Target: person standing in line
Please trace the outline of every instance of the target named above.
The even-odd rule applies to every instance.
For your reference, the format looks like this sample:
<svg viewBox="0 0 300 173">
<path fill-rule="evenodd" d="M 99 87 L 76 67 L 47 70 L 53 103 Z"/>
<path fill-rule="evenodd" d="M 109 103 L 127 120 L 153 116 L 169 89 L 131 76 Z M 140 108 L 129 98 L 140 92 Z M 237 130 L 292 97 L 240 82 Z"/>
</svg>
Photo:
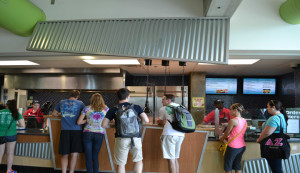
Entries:
<svg viewBox="0 0 300 173">
<path fill-rule="evenodd" d="M 162 106 L 159 111 L 158 124 L 164 127 L 161 137 L 161 143 L 163 155 L 163 158 L 168 160 L 168 168 L 170 173 L 179 173 L 179 164 L 178 159 L 180 154 L 181 146 L 182 143 L 184 139 L 185 133 L 177 131 L 178 130 L 173 129 L 173 128 L 169 122 L 170 121 L 171 123 L 174 119 L 173 110 L 173 108 L 167 106 L 172 106 L 176 107 L 180 106 L 179 104 L 175 103 L 174 104 L 175 99 L 174 95 L 169 94 L 165 94 L 162 99 L 163 108 Z"/>
<path fill-rule="evenodd" d="M 104 136 L 105 131 L 106 130 L 101 127 L 101 124 L 106 114 L 109 109 L 105 104 L 102 95 L 98 93 L 94 93 L 96 94 L 93 94 L 90 101 L 90 105 L 85 107 L 82 112 L 77 122 L 78 125 L 85 124 L 85 126 L 83 132 L 83 141 L 85 154 L 86 164 L 86 168 L 88 173 L 98 173 L 99 167 L 99 162 L 98 157 L 102 144 Z"/>
<path fill-rule="evenodd" d="M 236 173 L 241 173 L 241 162 L 242 156 L 246 149 L 246 145 L 244 139 L 244 135 L 247 129 L 247 123 L 246 119 L 242 118 L 242 113 L 247 113 L 242 104 L 238 103 L 236 103 L 230 106 L 230 113 L 234 118 L 233 118 L 229 121 L 228 126 L 222 137 L 220 137 L 220 141 L 225 141 L 228 137 L 228 141 L 232 141 L 228 144 L 225 154 L 224 159 L 224 167 L 225 173 L 231 173 L 234 168 L 235 172 Z"/>
<path fill-rule="evenodd" d="M 27 121 L 27 129 L 28 127 L 31 128 L 42 128 L 43 126 L 44 120 L 43 113 L 41 111 L 40 106 L 40 102 L 38 100 L 34 100 L 32 104 L 32 107 L 34 108 L 28 109 L 24 114 L 24 118 L 27 119 L 25 118 L 29 119 Z M 34 122 L 33 119 L 30 118 L 34 118 Z"/>
<path fill-rule="evenodd" d="M 78 156 L 78 152 L 79 153 L 83 152 L 82 135 L 82 126 L 77 124 L 78 117 L 79 117 L 82 110 L 85 106 L 83 102 L 78 100 L 80 93 L 77 89 L 70 92 L 68 99 L 62 100 L 58 104 L 52 114 L 54 116 L 61 116 L 61 130 L 59 148 L 59 154 L 62 154 L 61 161 L 62 169 L 62 173 L 66 173 L 68 165 L 68 158 L 71 154 L 70 167 L 69 173 L 74 173 L 75 168 Z"/>
<path fill-rule="evenodd" d="M 109 123 L 110 121 L 114 119 L 116 123 L 115 124 L 116 131 L 115 135 L 114 154 L 114 162 L 117 166 L 117 173 L 125 173 L 125 166 L 127 162 L 128 152 L 130 151 L 132 155 L 132 160 L 134 163 L 134 167 L 133 169 L 134 173 L 142 173 L 143 167 L 143 157 L 142 148 L 141 135 L 141 131 L 139 131 L 139 137 L 127 138 L 123 138 L 119 136 L 121 127 L 118 127 L 121 125 L 116 122 L 120 121 L 117 117 L 119 113 L 119 109 L 123 109 L 124 110 L 128 109 L 128 107 L 133 107 L 134 110 L 136 115 L 137 116 L 141 119 L 143 123 L 148 123 L 149 121 L 148 117 L 140 106 L 129 103 L 130 97 L 130 92 L 127 88 L 122 88 L 117 91 L 117 95 L 119 100 L 119 104 L 118 107 L 114 107 L 110 109 L 109 110 L 106 115 L 102 123 L 102 127 L 105 128 L 109 128 L 111 127 Z"/>
<path fill-rule="evenodd" d="M 6 105 L 6 109 L 0 110 L 0 138 L 4 137 L 6 141 L 5 143 L 1 144 L 0 145 L 0 164 L 6 148 L 7 160 L 7 172 L 5 173 L 17 173 L 17 171 L 12 170 L 12 166 L 13 162 L 14 152 L 17 139 L 17 133 L 16 126 L 25 127 L 25 123 L 23 118 L 21 114 L 19 113 L 18 113 L 16 100 L 8 100 Z"/>
<path fill-rule="evenodd" d="M 263 130 L 256 142 L 258 143 L 264 139 L 265 138 L 273 134 L 274 133 L 280 133 L 280 128 L 284 129 L 283 130 L 283 133 L 286 133 L 287 127 L 288 116 L 283 105 L 280 101 L 276 100 L 270 100 L 267 104 L 267 109 L 268 113 L 272 115 L 262 126 Z M 273 173 L 283 173 L 281 163 L 282 159 L 281 159 L 266 158 L 269 165 Z"/>
</svg>

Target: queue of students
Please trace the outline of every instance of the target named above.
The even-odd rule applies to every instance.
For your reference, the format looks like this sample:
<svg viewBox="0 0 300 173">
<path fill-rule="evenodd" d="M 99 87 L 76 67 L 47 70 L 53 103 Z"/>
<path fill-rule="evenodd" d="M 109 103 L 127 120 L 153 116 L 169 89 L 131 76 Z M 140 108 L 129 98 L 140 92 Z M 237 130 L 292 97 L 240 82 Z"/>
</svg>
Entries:
<svg viewBox="0 0 300 173">
<path fill-rule="evenodd" d="M 100 151 L 105 132 L 104 128 L 108 128 L 112 127 L 110 121 L 114 120 L 115 124 L 113 125 L 116 129 L 114 147 L 114 162 L 117 166 L 117 173 L 125 173 L 125 166 L 127 162 L 128 153 L 132 153 L 132 160 L 134 164 L 133 172 L 137 173 L 141 173 L 143 169 L 143 158 L 141 136 L 141 124 L 129 123 L 129 120 L 124 121 L 122 117 L 132 118 L 136 121 L 138 116 L 143 123 L 148 123 L 149 119 L 140 106 L 131 104 L 130 102 L 130 91 L 125 88 L 121 88 L 117 93 L 119 104 L 113 108 L 109 109 L 105 104 L 101 94 L 97 93 L 92 95 L 89 106 L 85 106 L 83 102 L 78 100 L 80 93 L 78 90 L 73 90 L 67 99 L 60 101 L 53 112 L 53 116 L 61 116 L 61 131 L 59 147 L 59 153 L 61 156 L 62 173 L 66 173 L 70 157 L 69 173 L 74 173 L 79 152 L 85 152 L 86 162 L 86 168 L 88 173 L 97 173 L 99 169 L 98 155 Z M 241 173 L 241 162 L 242 156 L 246 149 L 244 137 L 247 127 L 247 122 L 242 116 L 242 112 L 247 112 L 242 104 L 236 103 L 231 105 L 230 110 L 230 115 L 224 114 L 221 118 L 229 121 L 225 132 L 220 138 L 221 141 L 230 141 L 227 148 L 224 159 L 224 169 L 226 173 L 230 172 L 234 169 L 236 173 Z M 161 139 L 161 145 L 163 153 L 163 158 L 168 160 L 169 173 L 179 173 L 179 164 L 178 160 L 180 153 L 181 145 L 184 139 L 185 134 L 173 129 L 170 123 L 174 118 L 171 108 L 167 105 L 176 106 L 180 106 L 175 102 L 175 96 L 166 94 L 162 100 L 163 106 L 159 111 L 159 115 L 158 124 L 164 127 Z M 16 125 L 25 127 L 24 119 L 17 111 L 15 100 L 8 100 L 6 109 L 0 111 L 0 137 L 6 141 L 0 144 L 0 162 L 6 147 L 7 159 L 7 173 L 16 173 L 11 169 L 13 157 L 13 153 L 17 138 L 16 131 Z M 267 103 L 267 112 L 272 115 L 263 126 L 263 130 L 260 136 L 257 140 L 258 143 L 267 137 L 274 133 L 280 133 L 281 127 L 286 134 L 288 116 L 281 102 L 277 100 L 272 100 Z M 275 158 L 267 158 L 268 163 L 274 173 L 282 173 L 281 159 Z M 223 111 L 228 112 L 223 106 L 223 102 L 220 99 L 215 102 L 216 107 L 220 107 Z M 130 131 L 138 131 L 131 135 Z M 84 124 L 84 129 L 82 130 L 82 124 Z M 207 117 L 205 123 L 209 120 Z M 124 127 L 128 129 L 121 129 Z"/>
</svg>

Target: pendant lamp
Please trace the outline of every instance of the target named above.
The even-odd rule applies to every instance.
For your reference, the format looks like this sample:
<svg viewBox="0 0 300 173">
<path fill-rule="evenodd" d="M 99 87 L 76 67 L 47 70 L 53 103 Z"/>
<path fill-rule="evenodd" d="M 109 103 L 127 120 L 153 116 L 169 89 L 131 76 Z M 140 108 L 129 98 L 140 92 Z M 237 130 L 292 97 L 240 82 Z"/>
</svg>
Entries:
<svg viewBox="0 0 300 173">
<path fill-rule="evenodd" d="M 181 105 L 185 106 L 184 105 L 184 66 L 186 66 L 186 62 L 179 61 L 179 66 L 182 66 L 182 84 L 181 88 L 182 96 L 182 101 Z"/>
<path fill-rule="evenodd" d="M 149 85 L 148 87 L 149 77 L 149 66 L 153 65 L 152 64 L 152 60 L 148 59 L 147 58 L 144 62 L 144 63 L 147 67 L 147 92 L 145 106 L 143 109 L 144 112 L 150 114 L 152 114 L 152 112 L 149 106 L 148 98 L 148 94 L 150 90 Z"/>
<path fill-rule="evenodd" d="M 164 93 L 165 95 L 167 90 L 166 89 L 166 81 L 167 79 L 166 74 L 167 70 L 167 66 L 169 66 L 169 60 L 162 60 L 162 66 L 166 67 L 165 68 L 165 72 L 164 79 L 165 77 L 164 84 Z"/>
</svg>

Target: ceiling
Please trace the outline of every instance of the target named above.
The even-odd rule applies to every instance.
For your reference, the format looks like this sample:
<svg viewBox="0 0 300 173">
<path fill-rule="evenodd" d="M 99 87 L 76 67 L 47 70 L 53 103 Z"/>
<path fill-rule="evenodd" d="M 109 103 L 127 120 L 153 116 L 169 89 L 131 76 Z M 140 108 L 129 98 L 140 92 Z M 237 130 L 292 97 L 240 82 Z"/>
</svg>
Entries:
<svg viewBox="0 0 300 173">
<path fill-rule="evenodd" d="M 279 51 L 238 51 L 229 50 L 229 58 L 232 59 L 262 59 L 261 60 L 252 65 L 198 65 L 198 63 L 192 62 L 188 62 L 184 68 L 184 73 L 188 74 L 192 72 L 204 72 L 211 76 L 279 76 L 293 71 L 292 66 L 294 67 L 300 65 L 300 51 L 293 53 L 293 51 L 285 51 L 287 52 Z M 99 68 L 103 69 L 115 67 L 124 70 L 133 75 L 145 75 L 148 67 L 144 65 L 144 59 L 139 59 L 140 65 L 136 65 L 132 66 L 128 65 L 117 65 L 111 66 L 105 65 L 90 65 L 81 60 L 83 55 L 66 54 L 62 53 L 54 54 L 56 53 L 34 52 L 27 51 L 23 52 L 10 53 L 0 52 L 0 60 L 29 60 L 41 65 L 38 66 L 2 66 L 0 61 L 0 73 L 4 73 L 9 70 L 11 72 L 14 68 L 23 69 L 67 69 L 78 69 Z M 228 1 L 218 0 L 205 0 L 204 3 L 206 16 L 224 16 L 231 17 L 239 5 L 242 0 L 232 0 Z M 149 75 L 164 75 L 166 70 L 168 75 L 177 75 L 182 74 L 183 68 L 178 65 L 178 61 L 171 61 L 169 66 L 166 68 L 161 65 L 161 60 L 153 60 L 152 64 L 149 68 Z M 123 57 L 105 56 L 93 56 L 97 59 L 111 59 L 121 58 Z M 48 14 L 52 14 L 53 10 L 48 10 Z M 56 8 L 61 7 L 56 4 Z M 267 36 L 267 31 L 263 33 Z M 251 1 L 243 1 L 247 3 Z M 52 9 L 52 5 L 48 8 Z M 79 13 L 77 11 L 73 15 Z M 271 5 L 267 4 L 268 8 Z"/>
<path fill-rule="evenodd" d="M 251 65 L 198 65 L 198 63 L 192 62 L 187 62 L 184 68 L 184 73 L 188 74 L 192 72 L 206 72 L 207 75 L 214 76 L 277 76 L 285 74 L 293 71 L 292 67 L 297 66 L 300 62 L 299 56 L 285 55 L 231 55 L 229 59 L 239 59 L 237 58 L 246 59 L 255 59 L 259 58 L 261 60 Z M 54 68 L 59 69 L 72 68 L 76 69 L 81 68 L 85 69 L 90 68 L 110 68 L 115 67 L 120 68 L 124 70 L 133 75 L 145 75 L 148 67 L 144 65 L 144 59 L 138 59 L 141 65 L 92 65 L 88 64 L 82 60 L 82 56 L 67 55 L 65 56 L 60 55 L 58 56 L 21 56 L 13 57 L 1 56 L 0 60 L 30 60 L 41 65 L 36 66 L 0 66 L 0 72 L 5 74 L 5 70 L 10 70 L 10 72 L 12 68 L 19 68 L 52 69 Z M 166 70 L 167 74 L 172 75 L 178 75 L 182 74 L 183 67 L 179 66 L 178 61 L 170 61 L 170 65 L 166 68 L 161 65 L 161 60 L 156 60 L 152 60 L 152 66 L 149 67 L 149 75 L 164 75 Z M 100 56 L 93 56 L 97 59 L 121 59 L 126 57 Z"/>
</svg>

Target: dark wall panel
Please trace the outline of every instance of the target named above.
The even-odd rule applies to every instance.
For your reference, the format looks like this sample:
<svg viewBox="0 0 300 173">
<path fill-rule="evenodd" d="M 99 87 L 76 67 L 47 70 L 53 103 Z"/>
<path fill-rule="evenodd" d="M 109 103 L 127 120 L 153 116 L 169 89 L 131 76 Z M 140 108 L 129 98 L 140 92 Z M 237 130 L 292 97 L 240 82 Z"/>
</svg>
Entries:
<svg viewBox="0 0 300 173">
<path fill-rule="evenodd" d="M 41 104 L 41 105 L 48 101 L 52 102 L 53 106 L 51 110 L 53 110 L 60 100 L 67 99 L 69 94 L 69 92 L 63 92 L 52 90 L 29 90 L 28 93 L 28 99 L 32 96 L 34 100 L 39 100 Z M 100 92 L 99 92 L 102 96 L 106 105 L 110 108 L 118 104 L 118 100 L 117 96 L 115 92 L 102 91 Z M 82 91 L 80 95 L 80 96 L 79 100 L 84 101 L 82 102 L 86 105 L 89 105 L 91 96 L 96 92 L 90 91 L 92 92 L 84 92 Z"/>
<path fill-rule="evenodd" d="M 146 86 L 147 84 L 147 76 L 138 76 L 128 75 L 127 73 L 125 85 L 128 86 Z M 166 79 L 166 86 L 181 86 L 182 84 L 182 76 L 167 76 Z M 165 77 L 163 76 L 149 76 L 149 85 L 154 86 L 164 86 L 165 84 Z M 189 85 L 190 77 L 188 76 L 184 76 L 184 85 L 187 86 Z"/>
</svg>

